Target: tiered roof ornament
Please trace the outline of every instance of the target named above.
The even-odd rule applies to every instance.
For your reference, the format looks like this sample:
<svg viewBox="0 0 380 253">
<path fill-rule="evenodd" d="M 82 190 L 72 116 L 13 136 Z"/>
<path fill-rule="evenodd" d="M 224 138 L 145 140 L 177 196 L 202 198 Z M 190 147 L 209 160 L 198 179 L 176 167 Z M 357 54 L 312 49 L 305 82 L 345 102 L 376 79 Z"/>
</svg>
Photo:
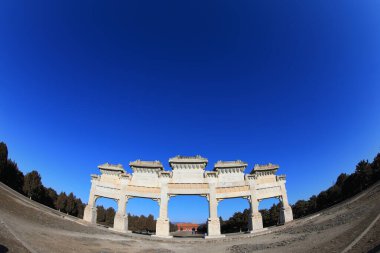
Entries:
<svg viewBox="0 0 380 253">
<path fill-rule="evenodd" d="M 236 173 L 240 172 L 243 173 L 246 168 L 248 164 L 240 160 L 235 160 L 237 161 L 219 161 L 216 163 L 215 163 L 213 171 L 217 171 L 219 173 Z"/>
<path fill-rule="evenodd" d="M 256 164 L 252 170 L 250 174 L 257 174 L 259 175 L 264 173 L 265 174 L 275 174 L 279 168 L 279 165 L 274 164 L 270 163 L 263 165 Z"/>
<path fill-rule="evenodd" d="M 161 162 L 156 160 L 157 161 L 145 161 L 137 160 L 129 163 L 129 165 L 133 171 L 134 172 L 147 172 L 152 171 L 159 172 L 164 170 L 163 166 Z"/>
<path fill-rule="evenodd" d="M 120 164 L 115 165 L 113 164 L 105 163 L 98 166 L 99 169 L 102 174 L 106 174 L 113 175 L 124 174 L 126 173 L 122 165 Z"/>
<path fill-rule="evenodd" d="M 207 165 L 209 159 L 205 158 L 204 158 L 199 155 L 193 156 L 182 156 L 178 155 L 174 157 L 169 159 L 169 164 L 170 166 L 173 170 L 178 169 L 202 169 L 204 170 Z"/>
</svg>

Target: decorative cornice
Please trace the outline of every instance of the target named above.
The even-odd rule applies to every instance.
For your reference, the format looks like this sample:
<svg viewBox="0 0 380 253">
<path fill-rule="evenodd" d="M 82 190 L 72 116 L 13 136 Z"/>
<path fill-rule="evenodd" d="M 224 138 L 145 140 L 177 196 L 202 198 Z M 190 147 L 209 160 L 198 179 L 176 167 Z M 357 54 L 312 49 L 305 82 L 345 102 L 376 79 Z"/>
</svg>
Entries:
<svg viewBox="0 0 380 253">
<path fill-rule="evenodd" d="M 272 172 L 272 174 L 277 173 L 275 172 L 279 169 L 279 165 L 274 164 L 270 163 L 267 163 L 269 164 L 263 165 L 256 164 L 252 170 L 250 174 L 255 174 L 260 172 Z M 261 174 L 263 173 L 259 173 Z"/>
<path fill-rule="evenodd" d="M 169 159 L 169 163 L 172 169 L 205 169 L 205 166 L 206 168 L 208 162 L 207 158 L 204 158 L 199 155 L 193 156 L 181 156 L 177 156 Z"/>
<path fill-rule="evenodd" d="M 145 161 L 137 160 L 129 163 L 129 165 L 133 170 L 134 166 L 136 168 L 150 168 L 163 170 L 163 166 L 161 162 L 157 160 L 155 161 Z"/>
<path fill-rule="evenodd" d="M 166 178 L 171 178 L 172 176 L 172 172 L 168 171 L 163 171 L 159 172 L 159 177 Z"/>
<path fill-rule="evenodd" d="M 102 174 L 115 175 L 124 174 L 126 173 L 122 165 L 120 164 L 115 165 L 107 163 L 105 163 L 98 166 L 98 167 Z"/>
<path fill-rule="evenodd" d="M 243 173 L 246 167 L 247 167 L 247 163 L 244 162 L 240 160 L 235 160 L 237 161 L 217 161 L 219 162 L 215 163 L 214 168 L 213 170 L 223 174 L 228 173 Z"/>
<path fill-rule="evenodd" d="M 205 173 L 205 177 L 208 178 L 217 178 L 217 172 L 213 171 L 206 171 Z"/>
</svg>

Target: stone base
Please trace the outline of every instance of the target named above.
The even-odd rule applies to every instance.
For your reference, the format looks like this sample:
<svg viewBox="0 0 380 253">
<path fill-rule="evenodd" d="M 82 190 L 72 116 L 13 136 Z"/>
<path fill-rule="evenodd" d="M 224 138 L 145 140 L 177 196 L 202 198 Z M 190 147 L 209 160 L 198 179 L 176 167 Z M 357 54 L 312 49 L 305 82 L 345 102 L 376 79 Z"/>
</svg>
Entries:
<svg viewBox="0 0 380 253">
<path fill-rule="evenodd" d="M 122 214 L 116 213 L 114 219 L 114 225 L 113 230 L 120 232 L 122 232 L 127 233 L 132 231 L 128 231 L 128 216 Z"/>
<path fill-rule="evenodd" d="M 285 207 L 282 207 L 281 211 L 280 212 L 280 221 L 279 219 L 280 224 L 284 224 L 293 220 L 293 217 L 292 208 L 289 206 Z"/>
<path fill-rule="evenodd" d="M 155 235 L 151 235 L 151 237 L 164 238 L 166 238 L 169 239 L 174 237 L 170 235 L 169 236 Z"/>
<path fill-rule="evenodd" d="M 218 218 L 209 218 L 208 221 L 208 233 L 207 237 L 212 238 L 217 238 L 214 236 L 221 236 L 221 232 L 220 219 Z"/>
<path fill-rule="evenodd" d="M 254 213 L 251 215 L 251 219 L 249 221 L 249 230 L 252 231 L 257 231 L 263 229 L 263 223 L 262 216 L 260 212 L 256 212 L 258 213 Z"/>
<path fill-rule="evenodd" d="M 159 237 L 168 238 L 170 237 L 169 230 L 169 219 L 158 218 L 156 224 L 156 235 L 154 236 Z"/>
<path fill-rule="evenodd" d="M 91 206 L 87 205 L 86 206 L 84 210 L 84 214 L 83 219 L 84 220 L 91 223 L 96 224 L 97 214 L 97 208 L 95 206 Z"/>
<path fill-rule="evenodd" d="M 226 236 L 224 235 L 213 235 L 209 236 L 206 236 L 203 238 L 208 239 L 212 239 L 223 238 Z"/>
<path fill-rule="evenodd" d="M 251 230 L 249 233 L 253 234 L 263 232 L 268 230 L 268 228 L 263 228 L 259 229 Z"/>
</svg>

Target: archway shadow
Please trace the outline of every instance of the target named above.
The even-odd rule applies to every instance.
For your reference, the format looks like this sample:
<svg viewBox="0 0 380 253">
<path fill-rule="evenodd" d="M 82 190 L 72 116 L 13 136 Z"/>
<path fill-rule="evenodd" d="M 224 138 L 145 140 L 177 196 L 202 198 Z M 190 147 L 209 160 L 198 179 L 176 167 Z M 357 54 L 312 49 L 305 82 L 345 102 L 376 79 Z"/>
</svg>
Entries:
<svg viewBox="0 0 380 253">
<path fill-rule="evenodd" d="M 8 248 L 3 245 L 0 244 L 0 253 L 4 253 L 8 252 Z"/>
</svg>

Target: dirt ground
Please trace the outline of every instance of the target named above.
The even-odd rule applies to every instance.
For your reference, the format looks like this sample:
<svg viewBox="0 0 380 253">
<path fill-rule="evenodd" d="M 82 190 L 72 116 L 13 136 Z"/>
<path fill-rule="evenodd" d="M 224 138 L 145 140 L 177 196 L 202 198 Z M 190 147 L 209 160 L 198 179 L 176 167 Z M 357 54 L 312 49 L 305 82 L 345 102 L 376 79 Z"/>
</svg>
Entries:
<svg viewBox="0 0 380 253">
<path fill-rule="evenodd" d="M 229 253 L 262 252 L 341 252 L 357 238 L 361 238 L 348 252 L 380 252 L 380 219 L 373 223 L 380 212 L 380 182 L 361 194 L 345 202 L 314 215 L 291 222 L 283 226 L 270 228 L 260 234 L 234 234 L 221 239 L 207 240 L 199 238 L 184 238 L 160 239 L 142 235 L 132 234 L 125 235 L 100 226 L 90 225 L 79 219 L 65 215 L 32 201 L 0 184 L 0 253 L 7 252 L 21 253 L 26 252 L 37 253 L 66 252 L 93 252 L 104 253 L 127 252 L 167 253 L 176 252 L 225 252 Z M 367 229 L 371 223 L 375 224 L 363 236 L 363 232 Z"/>
</svg>

